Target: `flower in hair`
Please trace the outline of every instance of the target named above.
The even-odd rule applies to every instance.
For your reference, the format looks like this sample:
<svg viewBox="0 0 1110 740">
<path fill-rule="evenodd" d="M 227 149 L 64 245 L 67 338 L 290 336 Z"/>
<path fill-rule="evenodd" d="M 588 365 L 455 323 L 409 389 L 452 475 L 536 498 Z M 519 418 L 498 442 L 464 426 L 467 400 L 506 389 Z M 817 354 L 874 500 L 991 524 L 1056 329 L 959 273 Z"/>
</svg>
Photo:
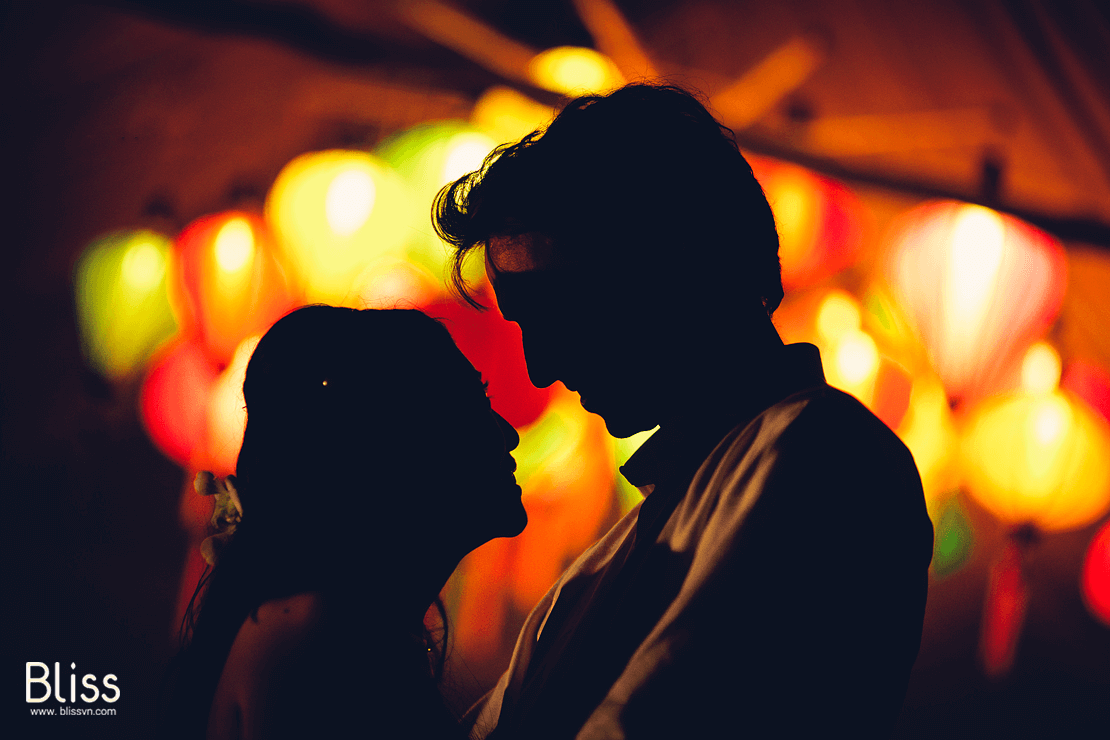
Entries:
<svg viewBox="0 0 1110 740">
<path fill-rule="evenodd" d="M 216 497 L 210 525 L 217 531 L 201 543 L 201 553 L 208 565 L 215 565 L 221 551 L 230 540 L 242 518 L 243 510 L 235 484 L 235 477 L 220 478 L 208 471 L 199 471 L 194 480 L 194 490 L 201 495 Z"/>
</svg>

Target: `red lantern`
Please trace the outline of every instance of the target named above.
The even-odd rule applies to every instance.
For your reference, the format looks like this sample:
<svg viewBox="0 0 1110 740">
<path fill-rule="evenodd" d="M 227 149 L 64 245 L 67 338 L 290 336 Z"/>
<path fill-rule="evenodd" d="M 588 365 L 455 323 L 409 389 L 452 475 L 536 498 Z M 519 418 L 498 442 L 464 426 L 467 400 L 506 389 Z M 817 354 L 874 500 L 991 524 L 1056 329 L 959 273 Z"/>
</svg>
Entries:
<svg viewBox="0 0 1110 740">
<path fill-rule="evenodd" d="M 1081 588 L 1084 600 L 1090 613 L 1105 624 L 1110 627 L 1110 519 L 1099 529 L 1092 540 L 1085 558 L 1082 574 Z"/>
<path fill-rule="evenodd" d="M 794 165 L 751 156 L 750 161 L 757 179 L 763 187 L 776 219 L 780 240 L 779 254 L 784 287 L 789 290 L 811 286 L 849 266 L 855 261 L 863 240 L 864 207 L 857 197 L 844 185 Z"/>
<path fill-rule="evenodd" d="M 139 402 L 141 417 L 148 434 L 157 447 L 171 459 L 183 466 L 188 466 L 202 450 L 206 428 L 207 405 L 209 392 L 218 372 L 199 343 L 187 340 L 180 342 L 163 354 L 153 365 L 145 379 L 140 394 Z"/>
<path fill-rule="evenodd" d="M 272 238 L 263 220 L 255 215 L 234 211 L 199 218 L 187 227 L 175 241 L 176 273 L 170 287 L 175 305 L 187 330 L 197 335 L 213 360 L 222 365 L 229 361 L 239 343 L 247 336 L 262 333 L 275 321 L 293 307 L 295 301 L 283 270 L 275 258 Z"/>
</svg>

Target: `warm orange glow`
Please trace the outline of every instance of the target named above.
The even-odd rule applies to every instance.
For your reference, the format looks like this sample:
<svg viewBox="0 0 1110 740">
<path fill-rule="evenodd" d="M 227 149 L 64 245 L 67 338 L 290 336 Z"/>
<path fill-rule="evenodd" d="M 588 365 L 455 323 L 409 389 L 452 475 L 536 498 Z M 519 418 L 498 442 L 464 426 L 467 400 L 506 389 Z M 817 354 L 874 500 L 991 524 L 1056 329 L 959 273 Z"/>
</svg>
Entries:
<svg viewBox="0 0 1110 740">
<path fill-rule="evenodd" d="M 577 95 L 604 93 L 624 85 L 624 79 L 617 67 L 608 57 L 592 49 L 580 47 L 564 46 L 546 50 L 535 56 L 528 67 L 529 79 L 537 86 L 565 95 Z"/>
<path fill-rule="evenodd" d="M 246 336 L 262 332 L 295 305 L 295 300 L 284 271 L 277 261 L 272 237 L 263 220 L 254 214 L 231 211 L 200 218 L 185 228 L 174 244 L 175 268 L 170 287 L 175 308 L 186 331 L 198 337 L 214 361 L 220 364 L 229 362 L 237 346 Z"/>
<path fill-rule="evenodd" d="M 819 338 L 830 345 L 835 344 L 847 333 L 860 331 L 861 325 L 861 313 L 860 308 L 854 297 L 843 291 L 835 290 L 829 292 L 819 306 L 816 319 L 816 327 Z"/>
<path fill-rule="evenodd" d="M 287 164 L 277 178 L 267 198 L 266 217 L 274 230 L 282 259 L 294 273 L 308 301 L 320 301 L 343 305 L 353 303 L 352 284 L 359 274 L 376 261 L 398 252 L 408 234 L 412 220 L 412 205 L 408 191 L 388 166 L 378 158 L 365 152 L 333 150 L 302 155 Z"/>
<path fill-rule="evenodd" d="M 753 171 L 765 191 L 775 216 L 780 238 L 780 259 L 784 286 L 789 290 L 811 286 L 852 264 L 862 244 L 864 211 L 862 204 L 845 186 L 797 166 L 757 157 L 750 157 Z"/>
<path fill-rule="evenodd" d="M 1015 219 L 979 206 L 950 202 L 936 202 L 913 210 L 897 230 L 889 273 L 899 301 L 921 337 L 950 397 L 965 404 L 998 389 L 1010 376 L 1026 345 L 1047 326 L 1060 308 L 1066 280 L 1066 265 L 1061 248 L 1047 235 Z"/>
<path fill-rule="evenodd" d="M 1043 342 L 1038 342 L 1030 347 L 1026 352 L 1022 362 L 1021 376 L 1023 389 L 1032 393 L 1049 393 L 1057 388 L 1061 374 L 1061 360 L 1059 355 L 1053 347 Z"/>
<path fill-rule="evenodd" d="M 205 443 L 205 461 L 204 468 L 221 477 L 234 473 L 239 450 L 241 446 L 247 418 L 245 401 L 242 389 L 248 362 L 262 335 L 254 335 L 243 340 L 236 349 L 230 364 L 212 383 L 209 393 L 206 412 Z"/>
<path fill-rule="evenodd" d="M 963 446 L 963 469 L 969 491 L 981 504 L 1004 522 L 1015 525 L 1032 524 L 1045 531 L 1057 531 L 1081 527 L 1097 519 L 1110 505 L 1110 430 L 1105 421 L 1076 399 L 1058 391 L 1045 394 L 1013 394 L 990 399 L 977 408 L 969 422 Z"/>
<path fill-rule="evenodd" d="M 532 131 L 545 127 L 555 114 L 553 110 L 510 88 L 496 86 L 488 89 L 480 96 L 471 112 L 470 122 L 478 128 L 488 131 L 494 139 L 500 142 L 517 141 Z"/>
<path fill-rule="evenodd" d="M 914 383 L 910 395 L 908 411 L 897 429 L 899 436 L 912 453 L 922 479 L 926 499 L 931 509 L 955 488 L 956 474 L 954 468 L 953 451 L 958 446 L 957 435 L 943 386 L 934 378 L 918 378 Z"/>
</svg>

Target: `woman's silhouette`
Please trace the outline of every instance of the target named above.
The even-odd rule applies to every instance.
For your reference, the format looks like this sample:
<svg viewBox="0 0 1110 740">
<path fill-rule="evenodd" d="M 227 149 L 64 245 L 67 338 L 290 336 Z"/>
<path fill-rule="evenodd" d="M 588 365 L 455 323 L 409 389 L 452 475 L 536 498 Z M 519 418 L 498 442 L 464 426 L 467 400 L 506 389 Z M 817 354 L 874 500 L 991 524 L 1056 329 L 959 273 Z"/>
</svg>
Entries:
<svg viewBox="0 0 1110 740">
<path fill-rule="evenodd" d="M 249 363 L 244 386 L 248 420 L 235 480 L 242 516 L 195 601 L 187 643 L 172 669 L 165 720 L 168 734 L 184 737 L 313 737 L 317 736 L 462 737 L 437 688 L 443 645 L 428 636 L 423 619 L 463 555 L 492 538 L 520 534 L 526 522 L 510 452 L 520 441 L 512 427 L 491 409 L 479 374 L 459 351 L 442 325 L 418 311 L 387 311 L 308 306 L 281 318 L 262 338 Z"/>
</svg>

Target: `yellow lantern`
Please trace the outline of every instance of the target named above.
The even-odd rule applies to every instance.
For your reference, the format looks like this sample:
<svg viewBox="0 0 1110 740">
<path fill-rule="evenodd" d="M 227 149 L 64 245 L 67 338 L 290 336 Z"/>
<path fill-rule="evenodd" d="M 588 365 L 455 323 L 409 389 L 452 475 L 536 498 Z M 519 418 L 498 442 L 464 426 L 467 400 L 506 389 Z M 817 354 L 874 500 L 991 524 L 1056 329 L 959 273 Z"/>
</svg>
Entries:
<svg viewBox="0 0 1110 740">
<path fill-rule="evenodd" d="M 988 395 L 1002 386 L 1025 346 L 1049 324 L 1060 308 L 1066 282 L 1066 264 L 1061 247 L 1048 235 L 1015 219 L 980 206 L 947 201 L 927 204 L 910 212 L 897 229 L 888 272 L 899 301 L 921 338 L 954 406 Z"/>
<path fill-rule="evenodd" d="M 297 275 L 307 299 L 343 305 L 355 301 L 352 290 L 355 279 L 377 260 L 392 256 L 402 246 L 411 223 L 411 200 L 402 182 L 380 158 L 364 152 L 332 150 L 302 155 L 287 164 L 278 176 L 266 200 L 266 216 L 277 237 L 282 260 Z"/>
<path fill-rule="evenodd" d="M 542 51 L 531 60 L 528 67 L 528 76 L 534 85 L 565 95 L 604 94 L 624 84 L 624 77 L 614 63 L 604 54 L 589 48 L 569 46 L 560 46 Z"/>
<path fill-rule="evenodd" d="M 473 171 L 480 169 L 485 159 L 497 145 L 495 138 L 465 122 L 448 120 L 418 125 L 387 140 L 375 151 L 404 181 L 412 195 L 414 205 L 405 248 L 407 258 L 423 266 L 442 282 L 450 259 L 449 247 L 435 235 L 431 222 L 431 211 L 435 197 L 444 186 Z M 481 260 L 472 260 L 468 263 L 472 269 L 467 275 L 468 280 L 480 281 L 485 272 Z"/>
<path fill-rule="evenodd" d="M 1110 507 L 1110 429 L 1102 418 L 1073 396 L 1057 390 L 1046 393 L 1017 392 L 988 399 L 975 410 L 969 421 L 962 448 L 964 476 L 969 491 L 977 501 L 1003 522 L 1014 526 L 1030 524 L 1049 532 L 1078 528 L 1093 522 Z"/>
</svg>

